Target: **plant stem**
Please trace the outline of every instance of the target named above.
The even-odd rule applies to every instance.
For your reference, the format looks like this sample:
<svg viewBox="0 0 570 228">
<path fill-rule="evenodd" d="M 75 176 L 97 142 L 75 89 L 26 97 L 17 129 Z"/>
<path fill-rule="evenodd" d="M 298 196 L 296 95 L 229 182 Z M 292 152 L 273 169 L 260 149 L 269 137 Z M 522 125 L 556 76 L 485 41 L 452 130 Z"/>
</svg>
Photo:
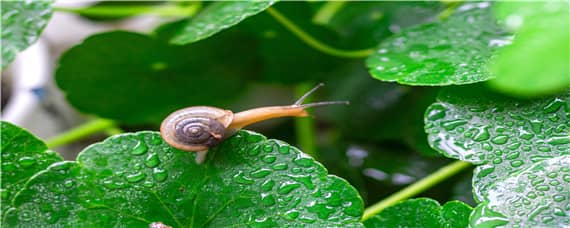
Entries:
<svg viewBox="0 0 570 228">
<path fill-rule="evenodd" d="M 291 32 L 308 45 L 324 53 L 335 56 L 339 57 L 352 58 L 362 58 L 367 57 L 373 53 L 374 49 L 352 50 L 345 50 L 337 49 L 333 47 L 327 45 L 319 41 L 304 31 L 283 15 L 274 8 L 270 7 L 266 11 L 275 19 L 285 27 Z"/>
<path fill-rule="evenodd" d="M 343 8 L 343 6 L 347 3 L 344 1 L 332 1 L 330 2 L 325 2 L 315 14 L 312 20 L 314 24 L 324 25 L 328 24 L 333 16 L 341 9 Z"/>
<path fill-rule="evenodd" d="M 198 3 L 185 6 L 173 5 L 144 6 L 97 6 L 81 8 L 54 7 L 55 11 L 72 13 L 85 15 L 90 16 L 131 16 L 143 14 L 160 16 L 167 17 L 177 17 L 175 16 L 186 17 L 192 16 L 201 8 L 201 4 L 198 1 Z"/>
<path fill-rule="evenodd" d="M 447 19 L 450 15 L 452 15 L 455 10 L 460 4 L 460 2 L 455 2 L 456 1 L 452 2 L 446 2 L 447 6 L 443 11 L 438 14 L 438 19 L 441 20 Z"/>
<path fill-rule="evenodd" d="M 76 141 L 95 133 L 103 131 L 109 129 L 116 128 L 115 124 L 113 121 L 105 119 L 95 119 L 61 134 L 53 138 L 47 140 L 46 144 L 47 144 L 48 148 L 52 148 L 68 144 Z"/>
<path fill-rule="evenodd" d="M 463 161 L 456 161 L 444 167 L 415 183 L 395 193 L 381 201 L 367 208 L 364 213 L 361 221 L 364 221 L 368 219 L 378 213 L 384 209 L 393 205 L 401 201 L 416 195 L 424 191 L 446 179 L 458 173 L 466 168 L 471 166 L 471 164 Z"/>
<path fill-rule="evenodd" d="M 318 158 L 318 154 L 316 150 L 315 138 L 314 119 L 310 117 L 303 118 L 294 118 L 295 126 L 297 143 L 302 150 L 306 153 L 310 155 L 317 160 Z M 296 97 L 300 97 L 308 91 L 313 87 L 310 83 L 301 83 L 296 86 L 294 92 Z M 304 102 L 310 102 L 311 98 L 307 98 Z"/>
</svg>

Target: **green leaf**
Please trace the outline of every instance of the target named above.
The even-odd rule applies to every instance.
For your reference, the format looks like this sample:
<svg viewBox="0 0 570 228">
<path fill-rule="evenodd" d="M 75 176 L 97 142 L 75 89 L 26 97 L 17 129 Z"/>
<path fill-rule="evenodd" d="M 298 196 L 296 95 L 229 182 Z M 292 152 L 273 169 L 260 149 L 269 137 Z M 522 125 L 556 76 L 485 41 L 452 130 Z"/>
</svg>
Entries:
<svg viewBox="0 0 570 228">
<path fill-rule="evenodd" d="M 555 157 L 570 154 L 570 93 L 565 93 L 555 97 L 532 100 L 518 100 L 494 94 L 480 87 L 467 87 L 445 88 L 440 94 L 437 102 L 433 104 L 427 109 L 425 120 L 430 145 L 446 156 L 478 164 L 473 182 L 475 196 L 480 201 L 484 200 L 490 186 L 494 183 L 529 167 L 540 161 Z"/>
<path fill-rule="evenodd" d="M 359 221 L 363 211 L 363 203 L 356 190 L 343 179 L 327 174 L 327 170 L 313 159 L 283 142 L 275 140 L 268 140 L 262 135 L 247 131 L 242 131 L 210 150 L 207 162 L 201 165 L 194 164 L 195 153 L 177 150 L 164 143 L 158 132 L 141 132 L 118 135 L 91 146 L 79 154 L 78 162 L 61 163 L 34 177 L 20 193 L 15 201 L 16 209 L 9 214 L 7 225 L 38 227 L 47 224 L 69 224 L 73 226 L 88 226 L 107 227 L 119 224 L 126 226 L 147 226 L 154 221 L 175 227 L 280 226 L 330 226 L 357 227 L 362 226 Z"/>
<path fill-rule="evenodd" d="M 184 46 L 170 46 L 160 40 L 145 35 L 129 32 L 117 31 L 94 35 L 67 51 L 60 60 L 59 67 L 56 72 L 56 82 L 64 92 L 68 101 L 80 111 L 127 123 L 138 123 L 159 122 L 169 113 L 179 108 L 196 105 L 226 106 L 244 90 L 248 78 L 256 73 L 256 56 L 245 54 L 236 55 L 236 53 L 248 53 L 255 45 L 242 34 L 232 33 L 225 33 L 210 39 Z"/>
<path fill-rule="evenodd" d="M 382 227 L 467 227 L 469 219 L 468 218 L 472 208 L 466 204 L 459 201 L 452 201 L 448 202 L 442 206 L 435 200 L 427 198 L 419 198 L 404 201 L 385 209 L 378 214 L 365 221 L 364 224 L 367 227 L 373 227 L 377 228 Z"/>
<path fill-rule="evenodd" d="M 415 85 L 425 85 L 436 86 L 458 84 L 468 84 L 487 80 L 493 77 L 485 69 L 486 64 L 499 48 L 508 42 L 509 37 L 496 23 L 490 8 L 491 3 L 482 2 L 480 3 L 467 3 L 459 7 L 453 15 L 440 21 L 410 28 L 404 29 L 399 33 L 385 40 L 378 46 L 377 51 L 367 59 L 367 65 L 372 76 L 377 79 L 385 81 L 395 81 L 402 84 Z"/>
<path fill-rule="evenodd" d="M 15 58 L 17 53 L 25 49 L 36 41 L 47 24 L 52 14 L 52 0 L 30 0 L 28 1 L 1 1 L 0 5 L 2 21 L 1 23 L 2 57 L 2 68 L 7 67 Z"/>
<path fill-rule="evenodd" d="M 498 16 L 506 21 L 506 25 L 516 30 L 515 38 L 512 45 L 504 48 L 490 66 L 491 71 L 495 74 L 497 78 L 489 82 L 493 87 L 503 92 L 519 96 L 537 96 L 558 93 L 570 86 L 570 70 L 568 66 L 570 62 L 570 31 L 569 5 L 568 1 L 552 2 L 505 2 L 498 5 L 497 12 Z"/>
<path fill-rule="evenodd" d="M 527 227 L 566 227 L 570 226 L 570 186 L 570 156 L 566 155 L 553 158 L 536 163 L 524 170 L 509 177 L 502 181 L 498 182 L 489 188 L 488 194 L 485 199 L 485 202 L 476 207 L 470 221 L 472 227 L 494 227 L 501 226 L 510 227 L 514 226 Z"/>
<path fill-rule="evenodd" d="M 37 172 L 45 169 L 53 163 L 64 160 L 56 153 L 47 149 L 47 146 L 40 140 L 25 130 L 7 122 L 0 121 L 1 143 L 0 151 L 1 159 L 1 177 L 2 177 L 0 194 L 2 217 L 4 221 L 4 216 L 8 208 L 12 207 L 12 201 L 17 192 L 22 189 L 27 180 L 31 178 Z"/>
<path fill-rule="evenodd" d="M 175 36 L 171 39 L 171 43 L 181 45 L 191 43 L 211 36 L 221 31 L 237 24 L 247 18 L 263 11 L 276 2 L 276 0 L 262 0 L 260 1 L 239 1 L 217 2 L 213 3 L 203 10 L 197 15 L 195 17 L 188 20 L 185 27 Z"/>
</svg>

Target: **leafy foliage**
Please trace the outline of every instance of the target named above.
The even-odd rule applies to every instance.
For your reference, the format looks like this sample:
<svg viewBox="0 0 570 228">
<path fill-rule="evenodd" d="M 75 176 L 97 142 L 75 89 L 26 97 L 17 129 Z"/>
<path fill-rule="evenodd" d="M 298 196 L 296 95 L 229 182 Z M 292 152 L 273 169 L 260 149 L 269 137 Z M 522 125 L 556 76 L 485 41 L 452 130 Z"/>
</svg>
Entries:
<svg viewBox="0 0 570 228">
<path fill-rule="evenodd" d="M 266 9 L 276 2 L 276 0 L 272 0 L 268 1 L 241 1 L 215 2 L 210 5 L 195 17 L 189 20 L 181 32 L 172 38 L 171 43 L 183 45 L 203 39 L 213 35 L 218 32 L 237 24 L 248 17 L 256 14 Z"/>
<path fill-rule="evenodd" d="M 500 51 L 499 55 L 491 65 L 491 69 L 498 78 L 489 82 L 493 87 L 510 94 L 521 96 L 530 96 L 554 94 L 570 87 L 570 69 L 568 65 L 570 61 L 570 22 L 569 1 L 546 1 L 544 2 L 508 2 L 500 3 L 496 11 L 498 15 L 508 27 L 516 31 L 516 35 L 512 45 Z"/>
<path fill-rule="evenodd" d="M 277 226 L 287 224 L 326 226 L 360 226 L 359 220 L 362 213 L 362 202 L 355 189 L 342 179 L 329 175 L 324 167 L 295 148 L 277 140 L 268 140 L 263 136 L 252 132 L 242 131 L 210 152 L 210 160 L 204 165 L 194 164 L 194 153 L 176 150 L 164 143 L 157 132 L 143 132 L 119 135 L 93 145 L 81 152 L 76 162 L 65 162 L 54 165 L 34 176 L 18 194 L 14 202 L 15 210 L 10 211 L 6 219 L 6 225 L 41 226 L 48 224 L 66 224 L 70 226 L 109 226 L 115 224 L 144 226 L 157 221 L 176 227 L 197 226 L 215 227 L 233 225 Z M 2 150 L 3 156 L 9 151 Z"/>
<path fill-rule="evenodd" d="M 40 34 L 47 24 L 52 14 L 52 0 L 32 0 L 28 1 L 1 1 L 0 4 L 2 19 L 1 25 L 2 55 L 2 68 L 7 67 L 15 58 L 17 53 L 25 49 L 37 40 Z"/>
<path fill-rule="evenodd" d="M 252 71 L 255 61 L 254 57 L 233 55 L 233 53 L 245 52 L 254 46 L 243 35 L 236 33 L 228 33 L 200 42 L 181 47 L 170 46 L 158 39 L 144 35 L 130 32 L 117 31 L 95 35 L 66 52 L 60 60 L 60 65 L 56 73 L 56 83 L 64 91 L 69 102 L 81 111 L 129 123 L 138 123 L 159 122 L 169 113 L 179 108 L 195 105 L 207 105 L 224 106 L 230 102 L 230 97 L 234 97 L 244 90 L 245 81 L 240 76 Z M 141 99 L 144 105 L 131 101 Z M 233 42 L 241 42 L 239 46 L 232 45 Z M 219 62 L 212 62 L 211 59 L 219 59 Z M 210 83 L 213 79 L 217 83 Z"/>
<path fill-rule="evenodd" d="M 468 3 L 459 7 L 453 15 L 440 21 L 426 24 L 402 30 L 401 32 L 383 41 L 376 50 L 376 52 L 367 59 L 367 65 L 372 76 L 382 81 L 395 81 L 399 83 L 411 85 L 451 85 L 468 84 L 487 80 L 494 77 L 485 70 L 485 66 L 488 61 L 495 53 L 498 48 L 509 42 L 507 34 L 495 21 L 488 1 L 480 3 Z"/>
<path fill-rule="evenodd" d="M 15 195 L 34 174 L 46 168 L 53 163 L 64 160 L 56 153 L 47 149 L 47 146 L 37 138 L 25 130 L 3 121 L 0 124 L 1 137 L 0 142 L 2 142 L 0 149 L 2 161 L 1 168 L 1 173 L 2 177 L 0 195 L 2 220 L 4 220 L 4 215 L 11 206 Z"/>
<path fill-rule="evenodd" d="M 391 207 L 387 208 L 364 223 L 366 227 L 444 227 L 467 227 L 469 215 L 472 209 L 467 205 L 458 201 L 449 201 L 441 207 L 437 201 L 427 198 L 420 198 L 403 201 Z"/>
</svg>

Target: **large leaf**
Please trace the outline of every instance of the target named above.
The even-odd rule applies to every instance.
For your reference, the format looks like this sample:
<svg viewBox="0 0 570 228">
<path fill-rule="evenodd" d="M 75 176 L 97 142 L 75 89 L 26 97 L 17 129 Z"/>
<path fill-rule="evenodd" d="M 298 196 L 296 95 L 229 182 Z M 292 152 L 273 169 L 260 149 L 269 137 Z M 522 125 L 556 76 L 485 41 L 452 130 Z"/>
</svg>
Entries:
<svg viewBox="0 0 570 228">
<path fill-rule="evenodd" d="M 474 180 L 474 192 L 478 200 L 482 201 L 487 194 L 489 186 L 501 179 L 525 169 L 537 162 L 558 156 L 570 154 L 570 92 L 555 97 L 533 100 L 516 100 L 496 95 L 480 87 L 458 87 L 444 89 L 438 98 L 438 102 L 431 105 L 426 112 L 426 128 L 431 146 L 446 156 L 477 164 Z"/>
<path fill-rule="evenodd" d="M 24 190 L 20 192 L 15 201 L 16 209 L 8 214 L 7 225 L 38 227 L 47 224 L 68 224 L 72 226 L 89 226 L 107 227 L 120 225 L 129 226 L 147 226 L 154 221 L 175 227 L 279 226 L 337 226 L 358 227 L 363 208 L 363 203 L 356 190 L 345 181 L 335 176 L 329 175 L 324 167 L 295 148 L 276 140 L 268 140 L 263 136 L 249 131 L 242 131 L 210 151 L 207 162 L 201 165 L 194 164 L 195 153 L 175 150 L 163 142 L 158 132 L 140 132 L 119 135 L 93 145 L 81 152 L 77 162 L 66 162 L 55 165 L 31 179 Z"/>
<path fill-rule="evenodd" d="M 135 33 L 119 31 L 99 34 L 90 37 L 64 54 L 56 73 L 56 82 L 66 95 L 67 100 L 80 111 L 128 123 L 158 122 L 168 114 L 178 108 L 195 105 L 225 106 L 245 88 L 246 79 L 255 74 L 255 56 L 241 53 L 248 53 L 255 45 L 240 33 L 225 33 L 210 39 L 184 46 L 170 46 L 158 39 Z"/>
<path fill-rule="evenodd" d="M 45 169 L 53 163 L 64 160 L 56 153 L 47 149 L 47 145 L 25 130 L 4 121 L 0 121 L 1 143 L 0 149 L 1 161 L 1 186 L 0 193 L 2 221 L 7 209 L 11 207 L 15 195 L 24 185 L 29 178 L 39 171 Z"/>
<path fill-rule="evenodd" d="M 385 209 L 378 214 L 365 221 L 365 226 L 370 228 L 391 227 L 467 227 L 471 211 L 471 207 L 466 204 L 459 201 L 452 201 L 448 202 L 441 207 L 437 201 L 427 198 L 419 198 L 404 201 Z"/>
<path fill-rule="evenodd" d="M 372 76 L 377 79 L 385 81 L 395 81 L 402 84 L 415 85 L 428 85 L 432 86 L 473 83 L 490 79 L 492 75 L 485 70 L 486 64 L 500 47 L 510 42 L 508 35 L 496 23 L 490 8 L 491 4 L 487 2 L 480 3 L 467 3 L 459 7 L 453 15 L 440 21 L 406 29 L 382 42 L 378 47 L 376 52 L 367 59 L 367 65 Z"/>
<path fill-rule="evenodd" d="M 553 158 L 536 163 L 521 172 L 511 176 L 503 181 L 497 183 L 490 187 L 484 203 L 480 204 L 474 211 L 471 217 L 471 225 L 474 227 L 493 227 L 502 226 L 511 227 L 515 226 L 526 227 L 570 227 L 570 156 L 566 155 Z"/>
<path fill-rule="evenodd" d="M 213 3 L 206 8 L 193 18 L 189 19 L 183 29 L 175 36 L 171 40 L 172 43 L 181 45 L 197 41 L 211 36 L 221 31 L 237 24 L 243 20 L 266 9 L 276 2 L 276 0 L 263 0 L 259 1 L 237 1 L 217 2 Z"/>
<path fill-rule="evenodd" d="M 503 2 L 498 5 L 497 13 L 499 17 L 503 19 L 508 26 L 517 31 L 513 44 L 500 51 L 498 56 L 491 66 L 491 71 L 493 71 L 497 78 L 489 83 L 494 87 L 504 92 L 520 96 L 532 96 L 556 93 L 570 87 L 570 20 L 569 1 L 546 1 L 542 2 Z"/>
<path fill-rule="evenodd" d="M 1 1 L 0 5 L 2 21 L 1 23 L 2 57 L 2 68 L 4 68 L 15 59 L 17 53 L 25 49 L 37 40 L 40 34 L 47 24 L 52 14 L 52 0 L 29 0 L 25 1 Z"/>
</svg>

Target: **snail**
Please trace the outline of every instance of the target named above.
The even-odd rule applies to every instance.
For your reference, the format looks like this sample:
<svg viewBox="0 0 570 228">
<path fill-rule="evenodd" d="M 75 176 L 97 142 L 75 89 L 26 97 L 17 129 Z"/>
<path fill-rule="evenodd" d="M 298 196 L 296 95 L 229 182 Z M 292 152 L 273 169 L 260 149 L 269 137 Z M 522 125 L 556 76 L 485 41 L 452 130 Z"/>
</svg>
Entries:
<svg viewBox="0 0 570 228">
<path fill-rule="evenodd" d="M 200 164 L 204 162 L 209 148 L 216 146 L 225 139 L 233 135 L 239 130 L 248 125 L 265 120 L 282 117 L 304 117 L 309 115 L 305 109 L 311 107 L 335 104 L 348 104 L 348 101 L 332 101 L 318 102 L 306 104 L 301 104 L 308 96 L 324 84 L 320 83 L 297 100 L 294 104 L 285 106 L 272 106 L 256 108 L 240 112 L 234 114 L 232 111 L 208 106 L 195 106 L 181 109 L 172 113 L 161 122 L 160 132 L 161 136 L 167 144 L 178 149 L 191 152 L 197 152 L 196 163 Z"/>
</svg>

